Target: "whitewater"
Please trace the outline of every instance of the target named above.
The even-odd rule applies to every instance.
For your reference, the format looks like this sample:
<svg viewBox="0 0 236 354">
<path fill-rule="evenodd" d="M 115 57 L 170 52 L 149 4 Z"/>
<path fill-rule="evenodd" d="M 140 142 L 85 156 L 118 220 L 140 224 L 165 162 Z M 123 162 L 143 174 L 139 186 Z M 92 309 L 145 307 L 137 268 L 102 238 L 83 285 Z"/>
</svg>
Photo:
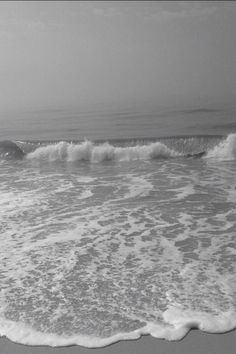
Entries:
<svg viewBox="0 0 236 354">
<path fill-rule="evenodd" d="M 168 340 L 178 340 L 184 337 L 191 328 L 198 328 L 203 331 L 215 333 L 230 331 L 236 327 L 236 242 L 236 133 L 224 135 L 171 136 L 158 138 L 55 140 L 1 140 L 0 145 L 0 283 L 0 335 L 22 344 L 60 346 L 76 344 L 88 347 L 101 347 L 120 340 L 135 339 L 145 334 Z"/>
</svg>

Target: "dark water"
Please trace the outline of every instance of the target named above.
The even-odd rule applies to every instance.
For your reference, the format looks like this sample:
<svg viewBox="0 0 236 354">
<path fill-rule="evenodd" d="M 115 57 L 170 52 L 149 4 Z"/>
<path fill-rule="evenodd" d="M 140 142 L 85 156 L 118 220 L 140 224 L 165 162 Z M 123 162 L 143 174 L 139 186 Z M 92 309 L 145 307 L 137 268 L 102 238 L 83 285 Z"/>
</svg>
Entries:
<svg viewBox="0 0 236 354">
<path fill-rule="evenodd" d="M 215 107 L 211 108 L 197 108 L 193 109 L 187 108 L 161 108 L 145 104 L 136 106 L 132 105 L 127 105 L 121 108 L 114 105 L 109 108 L 95 105 L 81 109 L 59 109 L 31 110 L 23 112 L 16 112 L 1 114 L 0 119 L 1 126 L 0 139 L 21 140 L 82 140 L 86 138 L 90 140 L 95 140 L 145 138 L 173 136 L 185 135 L 189 136 L 198 135 L 226 135 L 236 131 L 236 105 L 231 103 L 226 105 L 219 104 Z"/>
</svg>

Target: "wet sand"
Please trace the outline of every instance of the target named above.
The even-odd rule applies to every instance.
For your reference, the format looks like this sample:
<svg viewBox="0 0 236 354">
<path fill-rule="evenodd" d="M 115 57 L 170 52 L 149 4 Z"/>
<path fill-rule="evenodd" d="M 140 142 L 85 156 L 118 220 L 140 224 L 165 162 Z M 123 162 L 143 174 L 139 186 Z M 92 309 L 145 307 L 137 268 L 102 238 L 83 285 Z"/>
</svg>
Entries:
<svg viewBox="0 0 236 354">
<path fill-rule="evenodd" d="M 149 336 L 144 336 L 140 339 L 131 341 L 121 341 L 105 348 L 93 349 L 88 349 L 83 347 L 77 346 L 54 348 L 42 346 L 29 346 L 13 343 L 4 337 L 0 339 L 0 354 L 234 354 L 236 346 L 236 331 L 232 331 L 224 334 L 209 334 L 201 332 L 197 330 L 192 330 L 183 340 L 176 342 L 170 342 L 153 338 Z"/>
</svg>

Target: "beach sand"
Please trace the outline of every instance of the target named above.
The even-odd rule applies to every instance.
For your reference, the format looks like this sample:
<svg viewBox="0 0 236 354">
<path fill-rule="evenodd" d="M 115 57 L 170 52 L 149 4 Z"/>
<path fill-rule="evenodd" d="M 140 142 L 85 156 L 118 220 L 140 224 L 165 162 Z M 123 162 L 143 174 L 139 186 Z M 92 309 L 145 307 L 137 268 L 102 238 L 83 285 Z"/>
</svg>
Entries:
<svg viewBox="0 0 236 354">
<path fill-rule="evenodd" d="M 232 331 L 224 334 L 212 334 L 204 333 L 198 330 L 192 330 L 183 340 L 176 342 L 170 342 L 153 338 L 149 336 L 143 336 L 141 339 L 129 341 L 123 341 L 116 343 L 104 348 L 90 349 L 78 346 L 64 347 L 58 347 L 54 348 L 42 346 L 29 346 L 13 343 L 4 337 L 0 339 L 0 354 L 234 354 L 236 346 L 236 331 Z"/>
</svg>

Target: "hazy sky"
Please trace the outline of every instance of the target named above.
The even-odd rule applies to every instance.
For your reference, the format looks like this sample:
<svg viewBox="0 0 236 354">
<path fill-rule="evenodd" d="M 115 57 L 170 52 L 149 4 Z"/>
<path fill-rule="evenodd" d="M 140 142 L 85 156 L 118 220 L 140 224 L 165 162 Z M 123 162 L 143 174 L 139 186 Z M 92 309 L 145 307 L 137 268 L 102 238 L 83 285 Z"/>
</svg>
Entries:
<svg viewBox="0 0 236 354">
<path fill-rule="evenodd" d="M 137 102 L 148 101 L 167 105 L 171 102 L 191 102 L 197 106 L 211 101 L 236 99 L 236 2 L 169 2 L 129 1 L 119 2 L 111 1 L 101 2 L 97 1 L 75 2 L 66 1 L 16 2 L 0 1 L 0 110 L 66 106 L 97 102 Z"/>
</svg>

